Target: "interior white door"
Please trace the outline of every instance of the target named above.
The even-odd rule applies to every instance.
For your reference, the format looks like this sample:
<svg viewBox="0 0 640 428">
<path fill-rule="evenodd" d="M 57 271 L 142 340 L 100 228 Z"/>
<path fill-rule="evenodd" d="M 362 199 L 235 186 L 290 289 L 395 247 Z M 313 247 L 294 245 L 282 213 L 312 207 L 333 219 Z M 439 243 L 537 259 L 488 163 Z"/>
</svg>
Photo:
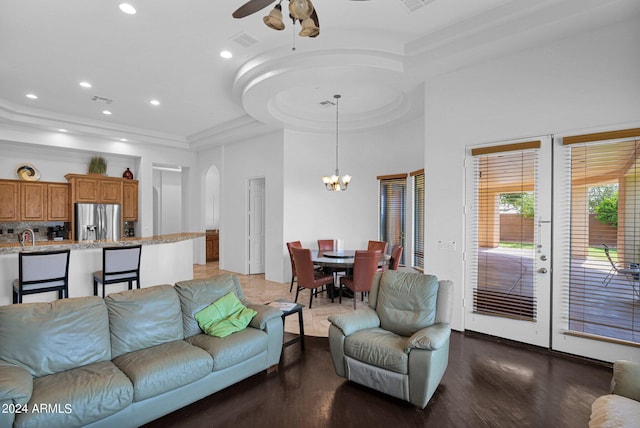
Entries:
<svg viewBox="0 0 640 428">
<path fill-rule="evenodd" d="M 552 137 L 537 137 L 533 139 L 469 148 L 466 163 L 466 190 L 465 299 L 465 329 L 545 347 L 550 347 L 551 291 L 551 200 Z M 509 221 L 511 237 L 506 237 L 507 221 L 515 218 L 515 222 Z"/>
<path fill-rule="evenodd" d="M 249 212 L 248 216 L 249 222 L 249 274 L 259 274 L 265 272 L 265 179 L 262 178 L 249 179 Z"/>
</svg>

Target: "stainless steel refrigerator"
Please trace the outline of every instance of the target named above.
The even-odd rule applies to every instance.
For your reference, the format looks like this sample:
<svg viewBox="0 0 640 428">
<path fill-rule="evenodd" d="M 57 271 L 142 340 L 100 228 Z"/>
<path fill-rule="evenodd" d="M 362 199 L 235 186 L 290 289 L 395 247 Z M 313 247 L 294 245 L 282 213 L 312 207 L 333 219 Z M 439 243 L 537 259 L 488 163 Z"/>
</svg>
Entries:
<svg viewBox="0 0 640 428">
<path fill-rule="evenodd" d="M 105 204 L 75 203 L 75 240 L 119 240 L 121 237 L 121 212 L 119 204 Z"/>
</svg>

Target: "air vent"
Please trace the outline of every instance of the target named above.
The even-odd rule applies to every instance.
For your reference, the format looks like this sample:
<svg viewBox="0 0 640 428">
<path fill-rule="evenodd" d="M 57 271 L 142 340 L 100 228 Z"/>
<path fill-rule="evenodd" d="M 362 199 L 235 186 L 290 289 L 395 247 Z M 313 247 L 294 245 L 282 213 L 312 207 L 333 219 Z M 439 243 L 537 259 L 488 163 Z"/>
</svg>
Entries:
<svg viewBox="0 0 640 428">
<path fill-rule="evenodd" d="M 113 100 L 105 97 L 98 96 L 96 95 L 91 98 L 92 101 L 96 101 L 106 103 L 104 104 L 109 104 L 113 102 Z"/>
<path fill-rule="evenodd" d="M 401 1 L 406 8 L 411 12 L 413 12 L 431 3 L 436 0 L 401 0 Z"/>
<path fill-rule="evenodd" d="M 248 34 L 244 32 L 241 32 L 231 37 L 231 40 L 237 43 L 241 46 L 247 48 L 252 46 L 258 43 L 260 41 L 259 40 Z"/>
</svg>

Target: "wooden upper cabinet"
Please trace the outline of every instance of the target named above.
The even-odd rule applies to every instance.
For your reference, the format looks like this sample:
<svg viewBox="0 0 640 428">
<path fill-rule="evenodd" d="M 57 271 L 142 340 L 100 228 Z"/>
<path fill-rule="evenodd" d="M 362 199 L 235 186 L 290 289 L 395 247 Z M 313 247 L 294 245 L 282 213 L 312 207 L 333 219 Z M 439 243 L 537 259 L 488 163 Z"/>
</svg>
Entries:
<svg viewBox="0 0 640 428">
<path fill-rule="evenodd" d="M 63 183 L 47 183 L 47 221 L 71 221 L 70 208 L 70 185 Z"/>
<path fill-rule="evenodd" d="M 65 176 L 71 185 L 72 191 L 72 203 L 78 202 L 83 203 L 103 203 L 122 204 L 123 193 L 122 178 L 106 177 L 95 175 L 85 175 L 69 174 Z"/>
<path fill-rule="evenodd" d="M 22 221 L 42 221 L 46 220 L 47 185 L 45 183 L 31 182 L 20 182 L 20 217 Z"/>
<path fill-rule="evenodd" d="M 123 221 L 137 221 L 138 217 L 138 180 L 124 180 L 123 183 L 123 196 L 122 211 Z"/>
<path fill-rule="evenodd" d="M 122 204 L 123 193 L 123 189 L 122 180 L 118 179 L 112 180 L 103 179 L 99 181 L 99 198 L 98 202 L 103 203 Z"/>
<path fill-rule="evenodd" d="M 76 202 L 90 203 L 94 203 L 98 202 L 98 196 L 99 186 L 97 178 L 81 177 L 74 177 L 71 181 L 73 192 L 73 201 Z"/>
<path fill-rule="evenodd" d="M 19 189 L 20 182 L 13 180 L 0 180 L 0 221 L 5 222 L 14 222 L 19 221 L 19 207 L 20 209 L 19 198 L 20 194 Z"/>
</svg>

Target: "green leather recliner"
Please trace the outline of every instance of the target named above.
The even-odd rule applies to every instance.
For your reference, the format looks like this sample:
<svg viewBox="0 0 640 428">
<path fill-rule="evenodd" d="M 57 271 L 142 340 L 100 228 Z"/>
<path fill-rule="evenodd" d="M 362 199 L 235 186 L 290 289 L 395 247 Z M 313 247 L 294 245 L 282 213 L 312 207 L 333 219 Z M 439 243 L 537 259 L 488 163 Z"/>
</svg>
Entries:
<svg viewBox="0 0 640 428">
<path fill-rule="evenodd" d="M 440 382 L 448 364 L 453 285 L 451 281 L 439 280 L 434 276 L 408 272 L 386 271 L 374 277 L 369 295 L 368 307 L 345 314 L 330 316 L 329 338 L 331 355 L 337 375 L 411 403 L 421 408 L 425 408 Z"/>
</svg>

